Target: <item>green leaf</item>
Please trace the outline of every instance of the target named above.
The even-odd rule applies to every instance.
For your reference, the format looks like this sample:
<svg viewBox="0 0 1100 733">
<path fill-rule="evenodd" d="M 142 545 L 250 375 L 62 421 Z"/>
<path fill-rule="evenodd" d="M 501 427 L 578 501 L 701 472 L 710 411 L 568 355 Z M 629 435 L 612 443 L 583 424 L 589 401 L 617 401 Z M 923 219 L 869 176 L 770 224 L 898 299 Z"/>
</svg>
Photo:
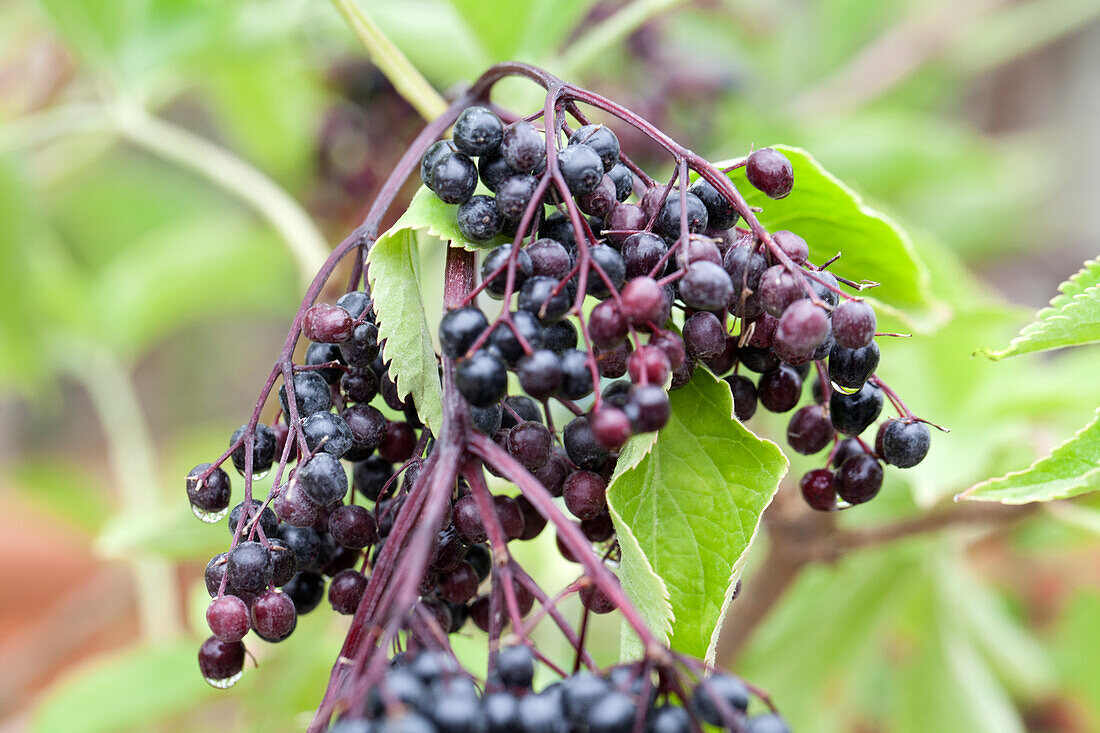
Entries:
<svg viewBox="0 0 1100 733">
<path fill-rule="evenodd" d="M 386 338 L 384 358 L 391 361 L 390 370 L 402 397 L 411 393 L 421 417 L 437 434 L 442 422 L 442 401 L 435 350 L 424 307 L 424 295 L 420 282 L 418 232 L 470 251 L 478 251 L 505 242 L 503 236 L 486 243 L 474 243 L 465 239 L 458 230 L 455 214 L 456 207 L 443 202 L 425 187 L 421 187 L 397 222 L 374 244 L 368 256 L 368 274 L 377 311 L 380 338 Z"/>
<path fill-rule="evenodd" d="M 163 729 L 157 722 L 195 708 L 217 693 L 202 680 L 196 661 L 197 647 L 193 638 L 151 646 L 143 646 L 117 656 L 96 659 L 85 665 L 46 694 L 34 713 L 31 729 L 35 733 L 113 733 L 117 731 Z"/>
<path fill-rule="evenodd" d="M 1000 502 L 1007 504 L 1022 504 L 1037 501 L 1049 501 L 1068 498 L 1100 489 L 1100 410 L 1097 417 L 1074 436 L 1055 449 L 1050 455 L 1037 461 L 1029 468 L 979 483 L 959 495 L 958 499 Z"/>
<path fill-rule="evenodd" d="M 744 168 L 738 168 L 729 174 L 750 205 L 763 207 L 758 219 L 770 231 L 788 229 L 802 236 L 809 245 L 811 262 L 822 263 L 841 251 L 842 257 L 829 268 L 834 273 L 857 282 L 866 279 L 881 283 L 879 287 L 864 292 L 868 297 L 901 310 L 929 308 L 927 270 L 918 257 L 908 236 L 894 221 L 865 203 L 861 196 L 827 171 L 807 151 L 789 146 L 775 145 L 789 158 L 794 170 L 794 188 L 789 197 L 772 201 L 746 181 Z"/>
<path fill-rule="evenodd" d="M 661 580 L 669 594 L 671 629 L 670 643 L 675 649 L 701 657 L 712 655 L 718 627 L 729 603 L 729 591 L 737 579 L 757 530 L 761 513 L 770 502 L 789 464 L 776 444 L 756 437 L 732 416 L 733 401 L 728 385 L 701 369 L 687 386 L 670 394 L 672 417 L 650 448 L 628 448 L 611 481 L 607 496 L 618 532 L 627 539 L 623 549 L 624 589 L 653 616 L 661 620 L 661 605 L 645 595 L 659 590 Z M 646 559 L 653 573 L 639 565 Z"/>
<path fill-rule="evenodd" d="M 982 350 L 986 355 L 995 360 L 1017 355 L 1100 342 L 1100 261 L 1091 260 L 1084 263 L 1082 269 L 1059 287 L 1060 294 L 1051 300 L 1050 306 L 1039 311 L 1034 322 L 1022 329 L 1019 336 L 1011 341 L 1008 347 L 999 351 Z"/>
<path fill-rule="evenodd" d="M 411 394 L 420 418 L 437 435 L 442 425 L 442 392 L 434 346 L 424 310 L 419 273 L 419 249 L 415 229 L 399 224 L 378 240 L 371 249 L 368 258 L 368 271 L 380 338 L 386 339 L 383 355 L 390 363 L 390 374 L 401 397 Z"/>
</svg>

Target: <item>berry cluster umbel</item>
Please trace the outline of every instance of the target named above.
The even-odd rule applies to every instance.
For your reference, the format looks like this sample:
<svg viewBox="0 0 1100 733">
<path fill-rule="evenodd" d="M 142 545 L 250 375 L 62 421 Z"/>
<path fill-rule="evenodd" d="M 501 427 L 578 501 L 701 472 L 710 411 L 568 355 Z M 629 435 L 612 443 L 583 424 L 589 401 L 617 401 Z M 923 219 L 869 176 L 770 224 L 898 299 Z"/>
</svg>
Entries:
<svg viewBox="0 0 1100 733">
<path fill-rule="evenodd" d="M 758 402 L 774 412 L 796 408 L 811 367 L 818 371 L 814 403 L 794 413 L 788 437 L 793 449 L 812 454 L 834 444 L 826 466 L 803 477 L 803 493 L 814 508 L 835 508 L 868 500 L 881 485 L 882 460 L 907 468 L 927 453 L 928 431 L 876 376 L 875 311 L 838 287 L 843 281 L 809 262 L 807 244 L 793 232 L 768 233 L 724 174 L 629 111 L 532 67 L 511 63 L 492 68 L 439 119 L 429 124 L 397 166 L 361 227 L 337 248 L 311 286 L 250 420 L 233 434 L 225 455 L 190 472 L 186 492 L 198 517 L 217 522 L 232 504 L 227 459 L 244 478 L 244 498 L 230 514 L 231 544 L 206 567 L 211 636 L 199 650 L 200 671 L 215 686 L 228 687 L 242 674 L 247 634 L 278 643 L 327 595 L 334 610 L 353 619 L 312 729 L 371 731 L 681 731 L 708 723 L 729 730 L 777 733 L 788 729 L 774 711 L 747 717 L 751 695 L 772 706 L 764 692 L 670 649 L 651 633 L 610 570 L 620 555 L 605 493 L 622 447 L 634 435 L 658 431 L 672 418 L 669 392 L 687 385 L 698 368 L 729 381 L 738 419 L 749 419 Z M 439 361 L 444 416 L 436 434 L 425 427 L 380 352 L 379 323 L 363 280 L 366 251 L 401 184 L 419 166 L 422 182 L 454 210 L 463 238 L 488 243 L 477 280 L 474 254 L 448 247 Z M 641 130 L 672 154 L 677 169 L 668 184 L 659 184 L 625 156 L 611 127 L 589 123 L 576 104 L 594 106 Z M 586 649 L 587 615 L 617 611 L 641 641 L 645 656 L 635 665 L 599 670 Z M 550 594 L 514 560 L 510 543 L 531 540 L 552 528 L 562 556 L 581 567 L 577 580 Z M 548 89 L 543 111 L 518 119 L 484 106 L 493 83 L 509 74 L 531 78 Z M 794 173 L 784 155 L 765 147 L 741 161 L 752 184 L 774 199 L 791 193 Z M 490 664 L 484 675 L 461 669 L 449 645 L 449 634 L 487 633 Z M 529 636 L 539 623 L 553 624 L 576 651 L 572 675 L 541 655 Z M 334 303 L 315 302 L 337 262 L 356 251 L 349 292 Z M 900 419 L 885 422 L 873 449 L 857 437 L 879 417 L 884 395 L 899 408 Z M 273 490 L 263 502 L 252 498 L 252 479 L 275 469 Z M 536 694 L 530 682 L 538 664 L 563 678 Z M 576 627 L 563 616 L 560 602 L 576 594 L 585 614 Z M 258 420 L 278 380 L 279 411 L 269 427 Z M 516 488 L 491 494 L 485 471 Z M 487 316 L 481 294 L 502 303 L 498 315 Z M 292 356 L 300 334 L 311 341 L 299 363 Z"/>
</svg>

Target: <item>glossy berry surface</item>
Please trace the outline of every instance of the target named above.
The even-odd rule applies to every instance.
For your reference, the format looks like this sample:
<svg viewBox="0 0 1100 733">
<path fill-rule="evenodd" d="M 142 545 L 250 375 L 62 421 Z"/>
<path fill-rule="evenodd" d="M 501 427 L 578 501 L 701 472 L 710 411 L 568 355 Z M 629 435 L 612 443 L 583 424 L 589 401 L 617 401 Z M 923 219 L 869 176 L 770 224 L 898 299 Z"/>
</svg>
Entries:
<svg viewBox="0 0 1100 733">
<path fill-rule="evenodd" d="M 504 223 L 504 218 L 493 197 L 478 194 L 471 197 L 459 206 L 457 214 L 457 221 L 459 230 L 466 239 L 477 242 L 484 242 L 492 239 L 501 233 Z"/>
<path fill-rule="evenodd" d="M 884 461 L 900 468 L 910 468 L 919 464 L 925 457 L 929 451 L 931 440 L 930 431 L 925 424 L 918 422 L 908 422 L 900 420 L 892 420 L 887 423 L 882 433 L 882 456 Z"/>
<path fill-rule="evenodd" d="M 770 198 L 775 199 L 781 199 L 789 195 L 793 187 L 793 168 L 789 160 L 781 153 L 771 148 L 760 148 L 749 155 L 746 164 L 746 173 L 750 183 Z"/>
<path fill-rule="evenodd" d="M 493 152 L 499 147 L 503 138 L 504 127 L 499 117 L 485 107 L 475 106 L 464 110 L 455 123 L 453 134 L 453 140 L 456 147 L 462 152 L 472 156 L 478 156 Z"/>
</svg>

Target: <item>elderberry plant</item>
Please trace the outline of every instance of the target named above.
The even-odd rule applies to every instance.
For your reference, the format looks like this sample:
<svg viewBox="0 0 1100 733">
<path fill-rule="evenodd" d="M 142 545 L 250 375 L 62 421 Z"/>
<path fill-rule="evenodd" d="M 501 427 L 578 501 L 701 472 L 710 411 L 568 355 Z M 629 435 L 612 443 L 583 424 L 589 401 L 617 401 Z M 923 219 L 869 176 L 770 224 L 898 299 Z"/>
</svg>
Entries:
<svg viewBox="0 0 1100 733">
<path fill-rule="evenodd" d="M 772 200 L 787 197 L 797 185 L 791 163 L 780 151 L 764 147 L 720 169 L 619 105 L 527 65 L 507 64 L 492 68 L 417 137 L 387 181 L 362 226 L 335 250 L 311 285 L 249 421 L 234 432 L 224 456 L 191 470 L 185 487 L 196 516 L 213 523 L 229 513 L 230 545 L 206 566 L 211 637 L 199 649 L 200 672 L 214 686 L 229 687 L 243 674 L 248 631 L 266 642 L 283 641 L 326 598 L 336 612 L 354 617 L 311 730 L 368 731 L 691 731 L 707 725 L 757 733 L 788 730 L 764 692 L 692 655 L 673 650 L 653 629 L 612 572 L 626 552 L 607 492 L 627 462 L 636 463 L 674 416 L 670 393 L 711 380 L 734 399 L 723 421 L 749 421 L 760 405 L 774 413 L 794 410 L 812 373 L 813 401 L 791 415 L 786 438 L 793 451 L 823 458 L 799 483 L 812 508 L 829 512 L 869 501 L 880 491 L 885 464 L 908 469 L 929 452 L 930 430 L 875 373 L 880 357 L 875 309 L 857 294 L 864 287 L 810 261 L 810 248 L 798 232 L 766 230 L 727 174 L 743 168 L 749 183 Z M 387 302 L 390 294 L 419 284 L 389 281 L 371 257 L 381 219 L 416 166 L 426 195 L 452 208 L 447 258 L 439 353 L 399 338 L 393 320 L 420 318 Z M 639 660 L 601 671 L 585 648 L 586 615 L 617 611 L 642 646 Z M 538 537 L 550 525 L 562 555 L 582 571 L 565 589 L 545 589 L 516 562 L 508 545 Z M 596 109 L 642 132 L 672 155 L 676 168 L 668 183 L 660 184 L 628 158 L 611 126 L 591 123 L 579 105 Z M 544 108 L 522 117 L 488 105 L 490 88 L 505 76 L 527 77 L 546 88 Z M 489 666 L 485 672 L 461 668 L 447 639 L 470 624 L 488 634 Z M 539 623 L 554 624 L 577 652 L 571 673 L 541 654 L 528 637 Z M 338 262 L 353 255 L 348 291 L 333 304 L 315 302 Z M 586 612 L 578 629 L 564 618 L 558 604 L 577 594 Z M 232 510 L 227 458 L 244 478 L 244 498 Z M 252 482 L 274 468 L 273 490 L 263 502 L 252 497 Z M 531 688 L 539 664 L 563 678 L 538 692 Z M 872 442 L 862 439 L 888 401 L 899 414 L 882 422 Z M 278 412 L 270 427 L 258 421 L 278 381 Z M 517 488 L 515 496 L 490 493 L 486 471 Z M 292 357 L 300 335 L 311 341 L 300 363 Z M 502 303 L 491 315 L 478 302 L 479 294 Z M 748 716 L 752 696 L 772 709 Z"/>
</svg>

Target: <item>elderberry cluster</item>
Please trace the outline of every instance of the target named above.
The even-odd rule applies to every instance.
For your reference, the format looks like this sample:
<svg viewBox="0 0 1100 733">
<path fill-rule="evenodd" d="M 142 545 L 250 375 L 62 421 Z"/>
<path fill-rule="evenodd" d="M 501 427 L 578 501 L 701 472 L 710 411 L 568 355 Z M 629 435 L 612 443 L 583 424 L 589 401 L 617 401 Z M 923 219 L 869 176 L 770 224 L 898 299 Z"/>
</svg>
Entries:
<svg viewBox="0 0 1100 733">
<path fill-rule="evenodd" d="M 494 672 L 481 690 L 460 668 L 454 657 L 439 651 L 404 651 L 395 656 L 378 684 L 368 692 L 361 711 L 349 711 L 331 726 L 331 733 L 548 733 L 629 733 L 639 729 L 655 733 L 689 733 L 705 723 L 741 733 L 790 733 L 784 721 L 775 712 L 746 717 L 751 692 L 741 680 L 729 674 L 716 674 L 699 682 L 681 706 L 669 701 L 683 693 L 669 679 L 638 663 L 612 667 L 602 672 L 579 671 L 534 692 L 536 658 L 525 645 L 505 647 L 496 655 Z"/>
<path fill-rule="evenodd" d="M 577 468 L 601 470 L 631 435 L 661 429 L 671 415 L 666 391 L 685 386 L 699 363 L 731 385 L 737 419 L 748 421 L 760 405 L 771 412 L 788 412 L 798 405 L 812 365 L 817 366 L 813 403 L 794 412 L 788 428 L 788 444 L 807 456 L 833 446 L 825 467 L 808 472 L 800 482 L 805 500 L 815 509 L 830 510 L 871 500 L 882 487 L 882 461 L 904 469 L 920 463 L 930 447 L 929 429 L 889 392 L 902 417 L 883 422 L 874 449 L 858 438 L 881 415 L 884 386 L 874 375 L 880 359 L 874 308 L 843 293 L 834 274 L 810 263 L 807 241 L 792 231 L 772 232 L 770 247 L 753 230 L 737 227 L 740 217 L 732 201 L 703 177 L 684 191 L 673 185 L 645 184 L 623 161 L 617 136 L 608 127 L 588 124 L 573 132 L 555 160 L 576 208 L 563 207 L 562 191 L 540 184 L 546 174 L 546 138 L 531 122 L 522 120 L 507 126 L 489 109 L 471 106 L 457 119 L 452 139 L 435 142 L 421 160 L 421 180 L 445 202 L 457 205 L 457 226 L 468 240 L 485 243 L 503 232 L 516 239 L 491 249 L 483 260 L 481 289 L 490 297 L 508 300 L 505 312 L 492 322 L 473 304 L 446 313 L 439 333 L 444 355 L 457 360 L 456 384 L 472 408 L 475 424 L 537 469 L 549 454 L 552 436 L 529 427 L 530 444 L 500 432 L 499 417 L 512 371 L 519 388 L 534 400 L 583 400 L 601 389 L 600 378 L 630 377 L 604 386 L 586 415 L 567 425 L 563 437 L 569 459 Z M 764 147 L 743 161 L 749 182 L 774 200 L 786 197 L 793 188 L 793 167 L 780 152 Z M 600 453 L 590 456 L 569 450 L 570 429 L 589 435 Z M 585 315 L 581 306 L 585 295 L 599 302 Z M 479 179 L 495 196 L 474 194 Z M 684 312 L 679 328 L 672 317 L 675 310 Z"/>
<path fill-rule="evenodd" d="M 673 418 L 671 392 L 686 387 L 702 368 L 730 384 L 736 419 L 749 420 L 759 404 L 776 413 L 795 409 L 813 367 L 815 402 L 793 414 L 787 436 L 794 450 L 812 455 L 832 444 L 827 466 L 802 478 L 803 495 L 815 509 L 832 509 L 869 500 L 882 484 L 882 460 L 902 468 L 917 464 L 928 451 L 928 429 L 874 373 L 879 359 L 874 309 L 839 288 L 851 283 L 810 262 L 808 243 L 791 231 L 768 233 L 723 172 L 615 104 L 521 64 L 496 67 L 434 123 L 415 154 L 402 157 L 362 227 L 340 245 L 334 258 L 359 252 L 348 293 L 336 302 L 303 306 L 251 419 L 233 434 L 228 451 L 214 463 L 195 466 L 186 481 L 195 514 L 208 522 L 224 518 L 232 501 L 226 459 L 245 477 L 245 499 L 230 512 L 231 547 L 207 564 L 209 638 L 199 650 L 200 670 L 209 683 L 228 688 L 242 675 L 247 633 L 269 642 L 284 640 L 325 595 L 336 612 L 354 617 L 311 730 L 566 733 L 573 731 L 699 731 L 708 725 L 742 733 L 785 733 L 788 726 L 774 713 L 747 717 L 750 690 L 771 708 L 766 694 L 671 649 L 653 634 L 610 570 L 621 557 L 605 493 L 622 448 L 632 436 L 660 431 Z M 479 281 L 470 284 L 477 257 L 466 249 L 448 249 L 439 358 L 443 421 L 436 435 L 421 423 L 411 397 L 402 401 L 381 351 L 372 301 L 359 287 L 370 237 L 419 156 L 422 183 L 456 211 L 457 228 L 466 242 L 484 245 Z M 588 121 L 575 102 L 592 105 L 645 129 L 676 158 L 677 174 L 664 186 L 628 160 L 611 128 Z M 647 655 L 637 663 L 599 672 L 585 641 L 589 615 L 615 611 L 643 643 Z M 515 561 L 510 543 L 537 538 L 551 524 L 562 557 L 581 566 L 579 578 L 557 593 L 548 593 Z M 544 113 L 506 122 L 479 102 L 495 79 L 512 72 L 539 80 L 548 91 Z M 778 151 L 764 147 L 740 161 L 751 184 L 775 200 L 789 195 L 795 182 L 791 163 Z M 571 675 L 537 653 L 529 636 L 538 623 L 555 624 L 577 654 Z M 451 652 L 449 634 L 487 632 L 490 664 L 483 678 L 462 669 Z M 879 416 L 888 398 L 901 416 L 883 423 L 874 448 L 859 437 Z M 275 467 L 273 489 L 265 502 L 251 499 L 251 482 Z M 279 377 L 279 412 L 270 427 L 257 420 Z M 562 615 L 559 603 L 577 595 L 584 610 L 577 628 Z M 537 663 L 563 678 L 536 693 L 532 684 Z M 507 479 L 514 488 L 491 493 L 484 472 Z M 299 331 L 311 341 L 300 364 L 292 358 Z M 487 316 L 477 297 L 500 300 L 499 315 Z M 426 146 L 453 123 L 453 137 Z M 320 292 L 327 269 L 310 290 Z"/>
<path fill-rule="evenodd" d="M 393 522 L 394 507 L 376 500 L 395 491 L 395 472 L 413 456 L 421 424 L 411 403 L 402 402 L 383 362 L 369 293 L 356 291 L 342 296 L 335 305 L 320 303 L 309 308 L 303 320 L 303 331 L 310 340 L 302 365 L 292 365 L 296 431 L 290 432 L 291 411 L 285 385 L 280 389 L 281 419 L 271 426 L 254 424 L 251 478 L 262 478 L 276 464 L 296 463 L 283 483 L 277 479 L 269 503 L 255 499 L 237 504 L 227 518 L 233 546 L 210 560 L 205 571 L 206 588 L 213 599 L 206 613 L 212 635 L 200 650 L 200 666 L 206 679 L 217 686 L 231 686 L 241 674 L 244 650 L 241 641 L 251 629 L 264 642 L 282 642 L 295 628 L 298 615 L 312 612 L 325 597 L 327 577 L 329 602 L 337 613 L 353 615 L 367 584 L 365 553 L 382 539 Z M 229 474 L 219 466 L 203 462 L 187 476 L 187 496 L 197 517 L 216 523 L 228 512 L 231 490 Z M 244 424 L 231 435 L 229 456 L 241 475 L 247 470 L 243 437 L 250 427 Z M 390 420 L 370 402 L 380 400 L 407 419 Z M 344 460 L 352 465 L 351 493 Z"/>
</svg>

